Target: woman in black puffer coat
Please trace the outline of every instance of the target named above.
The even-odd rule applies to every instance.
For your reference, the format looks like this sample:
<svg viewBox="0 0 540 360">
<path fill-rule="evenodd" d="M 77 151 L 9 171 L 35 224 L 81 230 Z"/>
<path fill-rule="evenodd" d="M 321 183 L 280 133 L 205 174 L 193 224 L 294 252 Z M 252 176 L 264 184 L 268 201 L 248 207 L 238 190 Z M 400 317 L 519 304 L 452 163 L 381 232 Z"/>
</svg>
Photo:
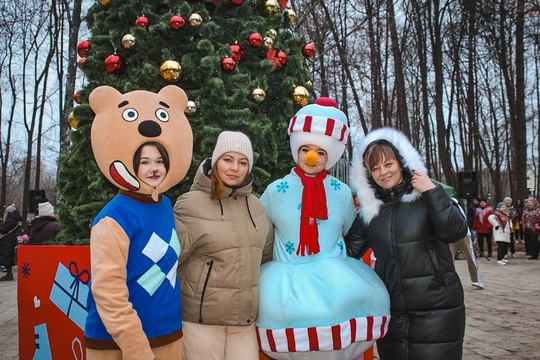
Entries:
<svg viewBox="0 0 540 360">
<path fill-rule="evenodd" d="M 14 280 L 12 269 L 15 264 L 15 248 L 17 245 L 17 236 L 19 235 L 17 232 L 19 225 L 22 220 L 22 216 L 16 208 L 14 204 L 12 204 L 6 207 L 4 214 L 3 222 L 0 226 L 0 265 L 4 267 L 7 274 L 0 279 L 0 281 L 10 281 Z"/>
<path fill-rule="evenodd" d="M 351 176 L 351 186 L 357 193 L 360 209 L 354 224 L 346 238 L 349 255 L 358 258 L 369 248 L 373 249 L 376 259 L 375 270 L 387 287 L 391 301 L 391 318 L 387 335 L 376 343 L 381 360 L 431 360 L 461 360 L 465 323 L 465 313 L 463 289 L 458 275 L 455 271 L 448 244 L 462 239 L 467 233 L 467 223 L 442 187 L 433 183 L 426 175 L 426 170 L 419 154 L 404 135 L 395 129 L 383 128 L 367 134 L 356 149 Z"/>
</svg>

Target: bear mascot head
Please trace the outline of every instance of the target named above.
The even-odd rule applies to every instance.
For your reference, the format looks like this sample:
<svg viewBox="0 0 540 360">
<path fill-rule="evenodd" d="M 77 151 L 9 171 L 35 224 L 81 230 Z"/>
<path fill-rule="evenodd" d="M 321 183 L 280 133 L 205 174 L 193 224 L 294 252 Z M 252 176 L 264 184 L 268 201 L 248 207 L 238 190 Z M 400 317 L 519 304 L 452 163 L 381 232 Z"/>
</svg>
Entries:
<svg viewBox="0 0 540 360">
<path fill-rule="evenodd" d="M 93 90 L 89 97 L 89 103 L 95 115 L 91 130 L 91 140 L 94 156 L 99 168 L 109 181 L 121 189 L 135 192 L 151 196 L 154 201 L 158 201 L 158 196 L 182 180 L 189 168 L 192 157 L 193 137 L 191 128 L 184 112 L 188 101 L 185 92 L 177 86 L 170 85 L 163 88 L 157 93 L 141 90 L 134 91 L 123 94 L 110 86 L 100 86 Z M 136 174 L 133 167 L 133 158 L 136 151 L 141 145 L 151 141 L 157 142 L 165 147 L 169 157 L 169 169 L 162 183 L 154 189 L 139 179 Z"/>
</svg>

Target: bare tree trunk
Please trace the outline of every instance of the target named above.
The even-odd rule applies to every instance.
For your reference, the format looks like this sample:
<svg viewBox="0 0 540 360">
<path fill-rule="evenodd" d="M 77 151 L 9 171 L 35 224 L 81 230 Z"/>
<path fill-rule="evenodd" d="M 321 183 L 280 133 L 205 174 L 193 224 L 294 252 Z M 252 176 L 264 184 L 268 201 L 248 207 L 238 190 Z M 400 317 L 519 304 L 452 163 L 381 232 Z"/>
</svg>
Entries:
<svg viewBox="0 0 540 360">
<path fill-rule="evenodd" d="M 475 76 L 476 73 L 475 68 L 475 60 L 476 48 L 475 44 L 476 24 L 476 11 L 474 2 L 467 2 L 464 4 L 469 4 L 466 9 L 468 12 L 468 42 L 467 46 L 468 54 L 468 68 L 467 91 L 467 96 L 466 100 L 467 108 L 467 120 L 470 127 L 468 141 L 469 139 L 470 150 L 473 144 L 472 138 L 474 133 L 478 131 L 477 121 L 475 109 L 476 104 L 475 103 L 475 83 L 476 85 Z M 473 165 L 473 153 L 472 151 L 464 156 L 464 169 L 467 170 L 472 169 Z"/>
<path fill-rule="evenodd" d="M 401 129 L 409 138 L 411 137 L 407 106 L 407 100 L 403 70 L 403 65 L 396 24 L 395 17 L 394 4 L 393 0 L 387 0 L 387 4 L 388 24 L 392 46 L 392 53 L 394 60 L 395 81 L 397 96 L 397 114 Z"/>
<path fill-rule="evenodd" d="M 432 15 L 428 17 L 429 29 L 431 37 L 435 83 L 435 91 L 434 100 L 437 130 L 437 146 L 443 172 L 445 179 L 450 179 L 454 176 L 452 169 L 450 156 L 446 146 L 447 133 L 445 125 L 444 116 L 443 91 L 444 81 L 442 59 L 441 21 L 440 14 L 439 0 L 429 1 L 433 6 L 433 10 L 427 13 Z"/>
<path fill-rule="evenodd" d="M 50 22 L 52 21 L 49 5 L 44 1 L 31 10 L 36 11 L 36 16 L 31 19 L 24 19 L 20 26 L 25 29 L 21 50 L 24 57 L 22 78 L 27 80 L 30 76 L 33 80 L 31 85 L 24 80 L 22 86 L 23 114 L 25 115 L 24 124 L 27 134 L 27 144 L 23 188 L 23 204 L 22 211 L 23 219 L 27 216 L 30 197 L 29 193 L 32 173 L 33 155 L 33 144 L 36 138 L 36 132 L 42 125 L 44 109 L 47 103 L 49 91 L 48 77 L 51 70 L 51 64 L 56 51 L 55 41 L 56 37 Z M 33 69 L 32 73 L 27 72 L 26 68 Z M 34 104 L 30 110 L 26 104 Z M 34 182 L 39 185 L 39 179 Z M 38 138 L 42 135 L 37 132 Z"/>
<path fill-rule="evenodd" d="M 75 91 L 77 64 L 77 51 L 78 39 L 81 23 L 82 0 L 62 0 L 59 4 L 59 14 L 64 13 L 68 20 L 69 28 L 69 48 L 67 52 L 68 56 L 67 71 L 67 77 L 65 81 L 65 89 L 63 111 L 61 111 L 62 117 L 60 124 L 60 154 L 65 152 L 69 144 L 68 136 L 70 129 L 67 119 L 73 107 L 73 96 Z M 58 77 L 63 83 L 63 66 L 58 68 Z M 69 11 L 71 3 L 73 7 L 71 11 Z"/>
<path fill-rule="evenodd" d="M 527 161 L 526 126 L 525 101 L 524 50 L 524 14 L 525 0 L 517 0 L 516 39 L 516 112 L 515 117 L 511 117 L 512 123 L 512 136 L 514 147 L 514 169 L 524 173 L 514 177 L 515 191 L 517 197 L 522 199 L 527 196 Z"/>
<path fill-rule="evenodd" d="M 377 8 L 374 9 L 373 4 L 371 0 L 366 0 L 365 3 L 368 30 L 368 34 L 370 53 L 370 65 L 371 83 L 371 112 L 372 128 L 378 128 L 382 127 L 381 115 L 382 103 L 381 71 L 381 62 L 379 37 L 375 30 L 377 28 L 375 14 L 378 13 Z"/>
<path fill-rule="evenodd" d="M 537 60 L 535 63 L 535 84 L 536 89 L 540 89 L 540 73 L 539 64 Z M 540 139 L 540 112 L 536 112 L 536 123 L 538 124 L 536 130 L 536 135 L 537 139 Z M 536 149 L 531 147 L 531 151 L 533 154 L 533 158 L 535 157 L 534 152 L 536 152 L 536 159 L 540 159 L 540 141 L 537 141 L 537 145 Z M 534 185 L 535 189 L 534 191 L 534 195 L 538 194 L 540 186 L 540 176 L 536 176 L 536 181 Z M 536 105 L 539 110 L 540 108 L 540 91 L 536 90 Z M 540 44 L 536 42 L 534 48 L 535 54 L 540 54 Z M 538 165 L 534 162 L 532 168 L 538 175 Z M 516 195 L 517 198 L 524 200 L 524 198 L 520 197 Z"/>
<path fill-rule="evenodd" d="M 13 201 L 13 199 L 7 199 L 8 167 L 10 163 L 13 127 L 15 120 L 15 115 L 16 101 L 18 94 L 17 90 L 18 86 L 12 72 L 13 67 L 19 67 L 14 62 L 15 57 L 13 53 L 13 39 L 14 34 L 10 33 L 6 50 L 9 55 L 6 58 L 5 66 L 7 66 L 8 78 L 10 89 L 11 104 L 10 108 L 10 112 L 8 116 L 7 131 L 2 128 L 3 131 L 6 137 L 6 143 L 2 145 L 3 152 L 2 153 L 1 186 L 0 199 L 1 201 L 0 206 L 5 205 L 7 201 Z"/>
<path fill-rule="evenodd" d="M 431 130 L 429 118 L 429 109 L 428 80 L 428 71 L 427 67 L 428 61 L 426 49 L 427 48 L 426 41 L 426 35 L 422 20 L 425 18 L 425 12 L 420 5 L 417 0 L 412 0 L 414 19 L 417 41 L 419 64 L 420 70 L 421 92 L 421 100 L 423 124 L 423 131 L 425 142 L 424 144 L 426 157 L 426 168 L 431 170 L 432 168 L 431 156 L 428 155 L 431 153 Z"/>
</svg>

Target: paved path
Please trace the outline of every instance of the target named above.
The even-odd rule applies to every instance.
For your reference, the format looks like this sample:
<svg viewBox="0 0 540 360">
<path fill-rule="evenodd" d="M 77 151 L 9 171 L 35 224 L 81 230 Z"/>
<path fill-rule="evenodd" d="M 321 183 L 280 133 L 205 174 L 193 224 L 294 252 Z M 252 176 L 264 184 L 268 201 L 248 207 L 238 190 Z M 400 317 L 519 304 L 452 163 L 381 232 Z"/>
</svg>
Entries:
<svg viewBox="0 0 540 360">
<path fill-rule="evenodd" d="M 465 298 L 467 309 L 467 324 L 463 357 L 464 360 L 479 360 L 483 359 L 500 360 L 540 360 L 540 261 L 527 260 L 524 253 L 518 253 L 516 259 L 510 259 L 508 266 L 496 266 L 496 260 L 479 259 L 481 275 L 485 286 L 485 290 L 478 290 L 471 286 L 465 260 L 456 260 L 456 268 L 462 280 L 465 291 Z M 16 291 L 16 281 L 0 283 L 0 360 L 18 360 L 18 341 Z"/>
<path fill-rule="evenodd" d="M 0 360 L 8 360 L 19 359 L 18 352 L 18 320 L 17 297 L 17 274 L 14 273 L 15 281 L 0 282 Z M 4 273 L 0 272 L 0 277 L 4 276 Z"/>
</svg>

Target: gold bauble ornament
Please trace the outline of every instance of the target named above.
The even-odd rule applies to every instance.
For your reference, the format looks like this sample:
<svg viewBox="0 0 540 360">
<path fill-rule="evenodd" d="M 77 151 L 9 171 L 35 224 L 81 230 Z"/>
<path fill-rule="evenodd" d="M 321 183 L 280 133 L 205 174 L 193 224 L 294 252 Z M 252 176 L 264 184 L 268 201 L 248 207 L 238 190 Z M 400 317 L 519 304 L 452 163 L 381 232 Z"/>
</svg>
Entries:
<svg viewBox="0 0 540 360">
<path fill-rule="evenodd" d="M 74 116 L 73 110 L 69 115 L 68 118 L 68 123 L 70 124 L 71 128 L 76 129 L 78 128 L 79 120 L 77 120 Z"/>
<path fill-rule="evenodd" d="M 192 13 L 194 14 L 191 14 L 188 21 L 189 21 L 190 26 L 195 27 L 199 27 L 202 25 L 203 21 L 202 17 L 201 15 L 197 13 Z"/>
<path fill-rule="evenodd" d="M 265 98 L 266 98 L 266 94 L 264 90 L 258 87 L 252 91 L 252 98 L 255 102 L 260 103 L 264 102 Z"/>
<path fill-rule="evenodd" d="M 160 67 L 160 73 L 163 78 L 164 79 L 169 82 L 176 82 L 180 76 L 181 74 L 182 69 L 180 64 L 176 61 L 172 60 L 168 60 L 164 62 L 163 62 L 161 66 Z"/>
<path fill-rule="evenodd" d="M 98 0 L 101 5 L 107 6 L 110 2 L 110 0 Z"/>
<path fill-rule="evenodd" d="M 270 39 L 275 40 L 277 36 L 277 31 L 275 29 L 271 29 L 267 32 L 266 36 L 272 38 Z"/>
<path fill-rule="evenodd" d="M 292 98 L 294 103 L 303 107 L 304 106 L 308 104 L 310 95 L 309 92 L 305 87 L 301 86 L 295 86 L 293 92 Z"/>
<path fill-rule="evenodd" d="M 285 16 L 289 23 L 293 23 L 296 21 L 297 17 L 296 13 L 293 9 L 287 8 L 289 9 L 285 9 Z"/>
<path fill-rule="evenodd" d="M 194 101 L 188 101 L 187 104 L 186 108 L 184 112 L 186 113 L 184 114 L 195 114 L 197 111 L 197 107 Z"/>
<path fill-rule="evenodd" d="M 268 37 L 265 37 L 264 40 L 264 44 L 268 49 L 272 49 L 273 47 L 274 42 L 272 38 Z"/>
<path fill-rule="evenodd" d="M 265 1 L 264 10 L 264 14 L 267 16 L 271 16 L 277 14 L 281 12 L 281 8 L 278 1 L 276 0 L 267 0 Z"/>
<path fill-rule="evenodd" d="M 125 49 L 129 49 L 135 46 L 136 44 L 136 37 L 129 33 L 125 35 L 124 35 L 122 39 L 122 45 Z"/>
</svg>

